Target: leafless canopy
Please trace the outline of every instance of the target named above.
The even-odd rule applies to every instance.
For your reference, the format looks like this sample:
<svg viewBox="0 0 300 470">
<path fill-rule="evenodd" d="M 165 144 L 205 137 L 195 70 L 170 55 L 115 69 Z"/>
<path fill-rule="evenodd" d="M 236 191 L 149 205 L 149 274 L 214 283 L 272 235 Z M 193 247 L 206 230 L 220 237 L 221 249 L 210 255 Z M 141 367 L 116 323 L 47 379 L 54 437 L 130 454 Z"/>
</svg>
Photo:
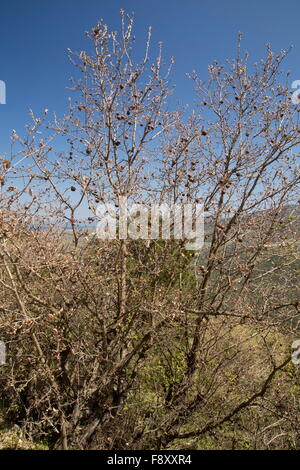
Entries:
<svg viewBox="0 0 300 470">
<path fill-rule="evenodd" d="M 11 132 L 12 152 L 1 159 L 0 290 L 0 338 L 7 344 L 7 363 L 0 368 L 1 395 L 8 423 L 18 423 L 27 437 L 45 440 L 54 448 L 148 449 L 193 446 L 203 448 L 299 448 L 299 370 L 290 360 L 290 344 L 299 334 L 299 307 L 297 278 L 299 274 L 299 168 L 296 161 L 300 140 L 299 106 L 292 104 L 288 78 L 280 70 L 285 51 L 276 56 L 268 46 L 265 57 L 255 65 L 249 64 L 248 55 L 242 53 L 239 40 L 236 58 L 222 65 L 216 62 L 209 67 L 209 77 L 205 84 L 194 71 L 189 77 L 195 84 L 196 108 L 191 112 L 170 107 L 172 61 L 164 63 L 161 45 L 154 61 L 149 56 L 151 29 L 145 39 L 145 54 L 139 59 L 134 48 L 133 19 L 121 11 L 121 27 L 118 35 L 101 22 L 87 35 L 90 45 L 87 52 L 68 52 L 81 77 L 72 81 L 73 97 L 64 116 L 48 119 L 48 109 L 39 117 L 32 113 L 25 137 Z M 96 205 L 108 201 L 117 205 L 120 196 L 126 196 L 130 202 L 157 203 L 203 202 L 206 217 L 204 249 L 196 253 L 186 250 L 182 240 L 100 240 L 90 234 L 97 220 Z"/>
</svg>

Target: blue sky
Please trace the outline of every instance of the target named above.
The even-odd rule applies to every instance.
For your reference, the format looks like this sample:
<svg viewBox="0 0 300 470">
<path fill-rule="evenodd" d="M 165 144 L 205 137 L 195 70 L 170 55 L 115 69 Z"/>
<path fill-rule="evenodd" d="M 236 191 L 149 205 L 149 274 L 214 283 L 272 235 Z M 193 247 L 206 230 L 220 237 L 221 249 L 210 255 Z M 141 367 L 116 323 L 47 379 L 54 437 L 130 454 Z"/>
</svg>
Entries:
<svg viewBox="0 0 300 470">
<path fill-rule="evenodd" d="M 7 89 L 7 103 L 0 106 L 0 155 L 7 150 L 8 135 L 13 128 L 22 133 L 25 124 L 29 122 L 28 109 L 32 108 L 37 114 L 45 108 L 59 113 L 63 112 L 70 92 L 66 89 L 69 77 L 74 75 L 74 70 L 67 58 L 66 51 L 68 47 L 77 50 L 86 48 L 86 41 L 83 32 L 93 27 L 101 17 L 113 30 L 119 27 L 119 11 L 122 6 L 128 13 L 134 11 L 136 19 L 135 30 L 138 47 L 143 47 L 147 28 L 150 24 L 153 29 L 152 51 L 159 40 L 163 41 L 165 59 L 175 56 L 175 66 L 172 77 L 176 87 L 175 98 L 184 103 L 193 103 L 193 94 L 192 85 L 185 77 L 185 73 L 195 69 L 204 80 L 207 75 L 207 65 L 214 60 L 223 61 L 235 54 L 236 35 L 240 31 L 244 33 L 244 47 L 249 51 L 253 62 L 264 54 L 264 45 L 270 41 L 275 51 L 293 44 L 294 48 L 284 66 L 292 71 L 291 82 L 300 78 L 300 0 L 287 0 L 283 2 L 267 0 L 216 0 L 212 1 L 194 0 L 113 0 L 109 2 L 102 0 L 2 0 L 0 9 L 1 15 L 0 38 L 0 80 L 5 81 Z"/>
</svg>

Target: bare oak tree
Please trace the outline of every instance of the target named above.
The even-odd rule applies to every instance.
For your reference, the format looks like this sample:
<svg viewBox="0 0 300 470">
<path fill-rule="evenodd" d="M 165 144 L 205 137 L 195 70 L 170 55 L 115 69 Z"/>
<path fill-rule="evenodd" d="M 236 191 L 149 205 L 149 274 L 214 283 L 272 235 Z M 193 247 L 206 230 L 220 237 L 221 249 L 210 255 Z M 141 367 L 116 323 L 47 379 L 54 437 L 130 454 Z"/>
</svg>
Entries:
<svg viewBox="0 0 300 470">
<path fill-rule="evenodd" d="M 223 66 L 217 63 L 210 65 L 208 83 L 202 82 L 194 71 L 190 76 L 195 84 L 197 105 L 192 112 L 168 109 L 171 65 L 163 62 L 160 45 L 157 58 L 152 63 L 149 54 L 151 29 L 145 42 L 145 53 L 139 62 L 134 49 L 133 19 L 121 11 L 121 30 L 118 36 L 101 21 L 87 36 L 92 45 L 87 52 L 69 53 L 82 78 L 73 80 L 74 97 L 64 117 L 48 120 L 48 109 L 40 118 L 31 113 L 32 121 L 24 138 L 12 132 L 12 155 L 2 161 L 0 269 L 1 303 L 0 336 L 8 346 L 8 361 L 0 370 L 1 395 L 5 402 L 8 421 L 18 423 L 28 437 L 44 438 L 55 448 L 151 449 L 193 445 L 203 447 L 242 448 L 245 441 L 250 448 L 299 448 L 299 375 L 290 360 L 290 343 L 299 330 L 299 304 L 297 286 L 299 271 L 299 211 L 298 207 L 299 175 L 296 161 L 300 139 L 299 110 L 292 102 L 287 80 L 279 70 L 286 51 L 276 56 L 268 46 L 265 58 L 253 66 L 248 64 L 248 54 L 241 55 L 239 40 L 237 57 Z M 154 203 L 202 203 L 206 214 L 204 248 L 196 253 L 186 249 L 184 240 L 99 240 L 86 227 L 97 223 L 97 204 L 109 202 L 117 207 L 121 196 L 149 207 Z"/>
</svg>

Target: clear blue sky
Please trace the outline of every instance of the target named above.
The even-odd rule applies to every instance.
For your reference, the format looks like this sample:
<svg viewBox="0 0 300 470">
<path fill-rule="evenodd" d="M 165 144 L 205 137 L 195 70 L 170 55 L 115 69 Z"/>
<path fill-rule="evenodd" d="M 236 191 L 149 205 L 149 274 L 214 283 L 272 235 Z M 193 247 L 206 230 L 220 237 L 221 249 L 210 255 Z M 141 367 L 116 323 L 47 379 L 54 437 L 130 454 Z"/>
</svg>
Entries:
<svg viewBox="0 0 300 470">
<path fill-rule="evenodd" d="M 275 50 L 288 47 L 292 44 L 294 48 L 286 63 L 286 68 L 292 71 L 291 80 L 300 79 L 300 0 L 253 0 L 249 1 L 241 0 L 122 0 L 2 0 L 0 11 L 1 15 L 0 38 L 0 80 L 6 81 L 7 91 L 7 105 L 0 105 L 0 155 L 7 149 L 7 138 L 11 128 L 21 132 L 28 120 L 28 108 L 38 112 L 47 107 L 51 111 L 62 112 L 70 94 L 67 88 L 68 78 L 75 73 L 65 54 L 68 47 L 78 50 L 87 46 L 83 32 L 93 27 L 98 19 L 103 18 L 106 23 L 115 30 L 119 25 L 119 11 L 122 6 L 128 13 L 134 11 L 136 19 L 135 33 L 139 44 L 139 38 L 144 42 L 147 27 L 151 25 L 153 29 L 153 38 L 152 49 L 159 40 L 163 41 L 166 59 L 174 54 L 175 64 L 173 79 L 177 86 L 175 96 L 184 103 L 193 101 L 192 86 L 183 73 L 196 69 L 205 79 L 207 72 L 207 65 L 215 59 L 222 61 L 235 55 L 236 36 L 239 30 L 245 34 L 244 46 L 250 52 L 253 62 L 264 54 L 264 44 L 270 41 Z"/>
</svg>

